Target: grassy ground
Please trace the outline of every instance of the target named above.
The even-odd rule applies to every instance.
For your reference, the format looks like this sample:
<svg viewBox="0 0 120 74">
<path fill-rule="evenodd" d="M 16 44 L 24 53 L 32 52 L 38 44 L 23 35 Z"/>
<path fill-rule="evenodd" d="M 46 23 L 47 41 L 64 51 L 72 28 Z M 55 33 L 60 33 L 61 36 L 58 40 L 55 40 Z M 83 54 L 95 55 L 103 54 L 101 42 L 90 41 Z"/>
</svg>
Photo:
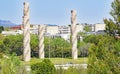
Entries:
<svg viewBox="0 0 120 74">
<path fill-rule="evenodd" d="M 50 58 L 50 59 L 52 63 L 57 64 L 64 64 L 71 63 L 78 64 L 82 64 L 87 63 L 88 59 L 89 58 L 79 58 L 76 60 L 74 60 L 70 58 Z M 35 58 L 32 58 L 30 62 L 31 64 L 39 62 L 40 62 L 44 59 Z M 49 58 L 45 58 L 48 59 L 49 59 Z"/>
</svg>

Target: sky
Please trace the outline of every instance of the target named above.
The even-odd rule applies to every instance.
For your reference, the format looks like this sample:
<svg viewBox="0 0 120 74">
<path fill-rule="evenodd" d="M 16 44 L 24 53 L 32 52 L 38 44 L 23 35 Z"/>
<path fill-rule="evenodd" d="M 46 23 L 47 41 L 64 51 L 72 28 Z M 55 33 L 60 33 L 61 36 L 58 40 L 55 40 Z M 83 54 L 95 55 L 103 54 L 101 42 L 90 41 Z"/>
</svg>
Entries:
<svg viewBox="0 0 120 74">
<path fill-rule="evenodd" d="M 77 23 L 87 23 L 92 24 L 99 23 L 103 23 L 103 18 L 111 18 L 110 14 L 109 13 L 111 9 L 111 2 L 114 0 L 1 0 L 0 3 L 0 19 L 3 20 L 9 20 L 14 23 L 19 24 L 23 23 L 22 22 L 23 10 L 23 2 L 29 2 L 30 6 L 30 23 L 33 24 L 53 24 L 62 25 L 66 25 L 70 24 L 71 10 L 76 10 L 77 12 Z"/>
</svg>

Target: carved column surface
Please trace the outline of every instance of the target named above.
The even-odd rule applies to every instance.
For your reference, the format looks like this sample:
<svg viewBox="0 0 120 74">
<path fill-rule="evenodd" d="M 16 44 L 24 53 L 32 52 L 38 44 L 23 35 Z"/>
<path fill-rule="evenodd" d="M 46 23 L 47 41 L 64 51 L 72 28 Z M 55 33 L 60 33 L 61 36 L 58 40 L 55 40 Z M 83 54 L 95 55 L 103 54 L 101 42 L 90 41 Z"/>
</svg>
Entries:
<svg viewBox="0 0 120 74">
<path fill-rule="evenodd" d="M 39 25 L 38 27 L 38 31 L 39 43 L 39 58 L 42 58 L 43 60 L 44 56 L 44 36 L 45 26 L 43 25 Z"/>
<path fill-rule="evenodd" d="M 29 3 L 28 2 L 24 2 L 23 16 L 23 37 L 24 35 L 23 42 L 23 60 L 26 61 L 30 61 L 31 57 L 31 53 L 30 44 L 30 29 L 29 16 L 29 12 L 30 14 L 29 9 Z"/>
<path fill-rule="evenodd" d="M 72 42 L 72 59 L 77 59 L 78 57 L 77 43 L 77 32 L 76 27 L 77 29 L 76 23 L 77 19 L 76 21 L 76 11 L 75 10 L 71 10 L 71 28 Z"/>
</svg>

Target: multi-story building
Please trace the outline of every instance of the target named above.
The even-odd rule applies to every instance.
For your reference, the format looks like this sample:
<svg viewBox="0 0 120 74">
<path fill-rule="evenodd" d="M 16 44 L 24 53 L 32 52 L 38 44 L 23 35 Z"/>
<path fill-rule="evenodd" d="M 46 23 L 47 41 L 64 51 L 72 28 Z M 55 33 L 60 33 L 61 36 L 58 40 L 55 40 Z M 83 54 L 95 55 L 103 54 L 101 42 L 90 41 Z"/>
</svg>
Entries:
<svg viewBox="0 0 120 74">
<path fill-rule="evenodd" d="M 77 24 L 77 34 L 79 32 L 83 32 L 83 30 L 84 26 L 81 24 Z"/>
<path fill-rule="evenodd" d="M 70 34 L 70 27 L 68 26 L 58 26 L 58 34 Z"/>
<path fill-rule="evenodd" d="M 70 27 L 68 26 L 58 26 L 58 35 L 66 40 L 69 40 L 70 38 Z"/>
<path fill-rule="evenodd" d="M 50 35 L 54 35 L 58 34 L 58 30 L 59 32 L 58 27 L 57 25 L 46 25 L 45 29 L 45 33 Z"/>
<path fill-rule="evenodd" d="M 94 31 L 96 32 L 100 30 L 105 30 L 105 24 L 95 24 L 94 27 Z"/>
</svg>

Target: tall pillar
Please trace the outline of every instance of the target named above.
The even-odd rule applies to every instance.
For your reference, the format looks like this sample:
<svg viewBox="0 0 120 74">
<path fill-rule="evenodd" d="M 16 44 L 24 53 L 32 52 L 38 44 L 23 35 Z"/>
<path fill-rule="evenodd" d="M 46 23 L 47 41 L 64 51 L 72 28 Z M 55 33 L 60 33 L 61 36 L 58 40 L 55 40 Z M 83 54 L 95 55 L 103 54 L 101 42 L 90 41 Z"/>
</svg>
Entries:
<svg viewBox="0 0 120 74">
<path fill-rule="evenodd" d="M 76 11 L 75 10 L 71 10 L 71 28 L 72 42 L 72 59 L 77 59 L 78 57 L 77 43 L 77 32 L 76 27 L 77 29 L 76 22 Z"/>
<path fill-rule="evenodd" d="M 23 44 L 23 60 L 27 62 L 28 60 L 29 62 L 31 58 L 31 54 L 30 43 L 30 29 L 29 16 L 29 3 L 28 2 L 24 2 L 23 16 L 23 37 L 24 35 Z"/>
<path fill-rule="evenodd" d="M 45 26 L 43 25 L 39 25 L 38 27 L 38 31 L 39 43 L 39 58 L 44 59 L 44 36 Z"/>
</svg>

